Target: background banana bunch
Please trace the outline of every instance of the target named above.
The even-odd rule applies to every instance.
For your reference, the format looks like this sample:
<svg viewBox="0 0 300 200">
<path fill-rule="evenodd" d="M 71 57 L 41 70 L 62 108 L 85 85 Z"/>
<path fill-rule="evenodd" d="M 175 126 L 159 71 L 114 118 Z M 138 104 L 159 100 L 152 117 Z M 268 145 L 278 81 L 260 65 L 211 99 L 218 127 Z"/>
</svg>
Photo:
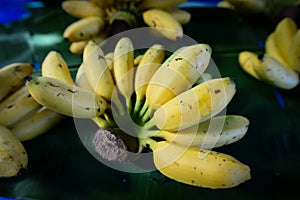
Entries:
<svg viewBox="0 0 300 200">
<path fill-rule="evenodd" d="M 69 50 L 74 54 L 82 54 L 84 48 L 88 41 L 92 40 L 99 44 L 110 35 L 132 28 L 147 26 L 152 27 L 163 36 L 171 40 L 175 40 L 183 36 L 182 25 L 187 23 L 190 21 L 191 15 L 186 11 L 175 7 L 185 2 L 187 0 L 166 0 L 162 1 L 146 0 L 77 0 L 68 0 L 61 2 L 62 9 L 72 16 L 79 18 L 78 20 L 66 27 L 63 35 L 65 39 L 71 43 Z"/>
<path fill-rule="evenodd" d="M 243 70 L 252 76 L 261 81 L 263 81 L 276 87 L 283 89 L 290 89 L 294 88 L 299 84 L 300 62 L 300 30 L 293 19 L 286 17 L 281 20 L 277 25 L 274 31 L 269 34 L 265 42 L 265 51 L 263 55 L 259 55 L 253 52 L 247 51 L 243 51 L 239 53 L 239 63 Z"/>
<path fill-rule="evenodd" d="M 203 78 L 209 64 L 212 51 L 208 44 L 197 44 L 180 48 L 166 59 L 164 46 L 156 43 L 139 56 L 134 56 L 134 47 L 132 41 L 127 37 L 123 37 L 117 43 L 113 52 L 103 52 L 102 48 L 93 41 L 88 42 L 83 53 L 83 61 L 79 68 L 74 81 L 69 79 L 69 71 L 62 64 L 55 68 L 51 68 L 51 72 L 42 68 L 42 76 L 34 76 L 26 81 L 26 85 L 33 98 L 42 105 L 58 113 L 78 118 L 85 118 L 93 120 L 99 127 L 94 139 L 94 147 L 103 158 L 115 162 L 128 162 L 125 151 L 130 151 L 140 154 L 151 149 L 155 166 L 163 174 L 177 181 L 195 186 L 211 188 L 232 188 L 251 178 L 250 168 L 231 156 L 210 150 L 214 148 L 229 144 L 237 141 L 243 137 L 247 131 L 249 124 L 248 118 L 237 115 L 219 115 L 232 99 L 236 91 L 236 84 L 230 77 L 220 78 Z"/>
</svg>

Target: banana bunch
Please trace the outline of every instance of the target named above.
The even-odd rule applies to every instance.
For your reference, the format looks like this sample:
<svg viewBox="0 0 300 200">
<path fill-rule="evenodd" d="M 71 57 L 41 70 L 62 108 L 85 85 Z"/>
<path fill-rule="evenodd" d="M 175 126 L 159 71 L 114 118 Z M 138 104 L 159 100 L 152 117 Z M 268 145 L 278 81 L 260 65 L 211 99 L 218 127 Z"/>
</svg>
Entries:
<svg viewBox="0 0 300 200">
<path fill-rule="evenodd" d="M 247 51 L 243 51 L 239 53 L 239 63 L 243 70 L 258 80 L 263 81 L 269 84 L 282 89 L 292 89 L 296 87 L 299 83 L 300 63 L 300 31 L 297 26 L 293 19 L 286 17 L 281 20 L 276 26 L 275 30 L 267 36 L 265 43 L 265 51 L 263 55 L 259 55 L 254 52 Z"/>
<path fill-rule="evenodd" d="M 243 116 L 235 115 L 219 115 L 232 99 L 236 91 L 236 84 L 230 77 L 218 78 L 208 76 L 206 70 L 211 58 L 212 49 L 206 44 L 198 44 L 182 47 L 167 58 L 163 45 L 155 44 L 136 57 L 133 44 L 129 38 L 123 37 L 117 43 L 112 52 L 104 52 L 101 47 L 92 41 L 88 42 L 83 51 L 83 59 L 73 82 L 69 81 L 69 72 L 62 67 L 58 67 L 50 73 L 44 74 L 28 79 L 26 85 L 33 98 L 43 106 L 58 113 L 78 118 L 91 118 L 99 127 L 93 141 L 94 147 L 101 157 L 110 161 L 121 162 L 127 162 L 126 151 L 141 154 L 150 149 L 153 153 L 153 161 L 158 170 L 163 174 L 177 181 L 195 186 L 211 188 L 229 188 L 237 186 L 250 178 L 250 168 L 231 156 L 210 150 L 212 149 L 233 143 L 243 138 L 248 129 L 249 120 Z"/>
<path fill-rule="evenodd" d="M 183 36 L 183 32 L 182 25 L 188 23 L 191 17 L 190 13 L 182 9 L 174 8 L 187 0 L 165 0 L 160 2 L 152 0 L 127 0 L 123 1 L 117 0 L 91 0 L 87 1 L 75 0 L 68 0 L 62 2 L 61 6 L 64 11 L 70 15 L 79 19 L 67 26 L 63 34 L 64 38 L 71 43 L 69 50 L 74 54 L 82 54 L 84 48 L 90 39 L 99 44 L 106 39 L 109 35 L 117 33 L 131 28 L 147 26 L 152 27 L 163 36 L 171 40 L 175 40 Z"/>
</svg>

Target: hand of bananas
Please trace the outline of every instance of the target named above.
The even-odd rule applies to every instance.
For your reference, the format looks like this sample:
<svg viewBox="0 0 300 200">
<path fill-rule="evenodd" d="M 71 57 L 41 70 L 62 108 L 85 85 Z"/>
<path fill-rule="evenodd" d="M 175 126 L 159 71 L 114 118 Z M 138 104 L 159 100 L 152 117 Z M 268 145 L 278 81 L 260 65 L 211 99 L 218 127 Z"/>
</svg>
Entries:
<svg viewBox="0 0 300 200">
<path fill-rule="evenodd" d="M 247 118 L 236 115 L 217 116 L 232 99 L 236 91 L 235 82 L 228 77 L 206 79 L 205 71 L 211 58 L 211 47 L 206 44 L 197 44 L 180 48 L 166 59 L 163 45 L 155 44 L 149 48 L 141 55 L 134 57 L 134 49 L 132 41 L 126 37 L 122 37 L 117 43 L 113 52 L 103 52 L 102 48 L 93 41 L 89 41 L 83 51 L 83 61 L 79 68 L 74 82 L 69 80 L 68 70 L 63 70 L 63 67 L 51 68 L 52 73 L 42 68 L 42 76 L 35 76 L 27 80 L 26 86 L 34 99 L 42 105 L 64 115 L 80 118 L 90 118 L 98 125 L 100 130 L 94 140 L 95 145 L 101 142 L 99 155 L 105 146 L 119 145 L 123 149 L 113 148 L 114 155 L 102 155 L 109 160 L 126 162 L 124 149 L 140 153 L 150 148 L 153 152 L 153 161 L 158 170 L 165 175 L 177 181 L 195 186 L 211 188 L 230 188 L 238 185 L 250 178 L 250 170 L 248 166 L 228 155 L 216 152 L 209 149 L 236 142 L 244 136 L 250 123 Z M 126 129 L 126 133 L 121 131 L 118 135 L 125 144 L 120 145 L 120 139 L 109 134 L 107 130 L 121 130 Z M 134 138 L 138 147 L 134 147 Z"/>
<path fill-rule="evenodd" d="M 182 24 L 186 24 L 190 21 L 191 15 L 186 11 L 175 7 L 185 2 L 187 0 L 166 0 L 162 1 L 148 0 L 91 0 L 87 1 L 71 0 L 61 2 L 62 9 L 72 16 L 80 19 L 66 27 L 63 35 L 65 39 L 72 43 L 69 50 L 74 54 L 82 54 L 84 48 L 89 40 L 93 40 L 97 43 L 99 43 L 106 39 L 112 32 L 116 33 L 132 28 L 147 26 L 155 28 L 161 35 L 171 40 L 175 40 L 183 36 Z"/>
<path fill-rule="evenodd" d="M 274 31 L 270 33 L 265 42 L 265 51 L 264 55 L 260 56 L 253 52 L 247 51 L 243 51 L 239 53 L 239 63 L 243 70 L 252 76 L 261 81 L 263 81 L 269 84 L 282 89 L 290 89 L 294 88 L 299 84 L 300 62 L 300 30 L 297 26 L 293 19 L 286 17 L 279 22 L 276 27 Z"/>
</svg>

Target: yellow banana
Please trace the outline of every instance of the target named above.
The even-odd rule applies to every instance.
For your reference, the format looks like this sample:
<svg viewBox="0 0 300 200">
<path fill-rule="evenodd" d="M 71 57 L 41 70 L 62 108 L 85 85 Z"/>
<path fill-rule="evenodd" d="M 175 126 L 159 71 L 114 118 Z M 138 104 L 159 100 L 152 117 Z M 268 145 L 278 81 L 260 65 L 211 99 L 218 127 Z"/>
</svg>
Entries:
<svg viewBox="0 0 300 200">
<path fill-rule="evenodd" d="M 186 2 L 186 0 L 165 0 L 161 1 L 153 0 L 142 0 L 140 4 L 138 6 L 139 8 L 144 9 L 157 8 L 164 9 L 173 7 L 177 6 Z"/>
<path fill-rule="evenodd" d="M 97 95 L 104 97 L 106 100 L 111 101 L 112 92 L 113 92 L 115 85 L 110 70 L 106 61 L 106 59 L 102 50 L 101 47 L 94 42 L 93 41 L 89 41 L 84 51 L 83 57 L 83 61 L 84 69 L 86 76 L 90 85 L 93 89 Z"/>
<path fill-rule="evenodd" d="M 24 147 L 20 141 L 17 138 L 9 129 L 4 126 L 0 125 L 0 177 L 11 177 L 16 176 L 23 170 L 27 168 L 28 162 L 28 156 L 26 151 Z"/>
<path fill-rule="evenodd" d="M 114 56 L 114 52 L 110 52 L 105 55 L 105 56 L 108 67 L 110 70 L 113 76 L 113 64 Z"/>
<path fill-rule="evenodd" d="M 233 157 L 229 155 L 209 150 L 205 150 L 194 147 L 188 148 L 164 141 L 158 142 L 150 146 L 153 151 L 154 163 L 156 167 L 161 173 L 170 178 L 179 182 L 195 186 L 215 189 L 228 188 L 234 187 L 250 179 L 251 177 L 250 168 Z"/>
<path fill-rule="evenodd" d="M 81 64 L 78 69 L 76 74 L 75 81 L 75 85 L 76 85 L 82 88 L 92 91 L 94 91 L 93 89 L 90 85 L 88 81 L 87 77 L 84 70 L 84 66 L 85 65 Z"/>
<path fill-rule="evenodd" d="M 165 103 L 172 98 L 184 91 L 190 88 L 197 80 L 206 69 L 210 61 L 211 53 L 211 49 L 209 45 L 205 44 L 198 44 L 180 48 L 175 52 L 159 67 L 150 80 L 147 87 L 146 92 L 146 101 L 145 106 L 149 105 L 150 109 L 154 110 Z"/>
<path fill-rule="evenodd" d="M 217 7 L 228 9 L 235 11 L 235 9 L 236 9 L 234 5 L 233 5 L 229 2 L 226 0 L 222 0 L 217 3 Z"/>
<path fill-rule="evenodd" d="M 252 14 L 264 12 L 264 11 L 266 8 L 267 4 L 267 0 L 225 0 L 227 1 L 234 7 L 237 12 L 244 14 Z"/>
<path fill-rule="evenodd" d="M 210 80 L 202 83 L 180 94 L 167 102 L 160 107 L 155 111 L 151 120 L 149 124 L 153 123 L 161 130 L 167 130 L 172 131 L 181 130 L 197 124 L 204 121 L 217 114 L 226 107 L 229 102 L 230 102 L 236 91 L 236 86 L 233 80 L 227 77 L 225 78 L 219 78 Z"/>
<path fill-rule="evenodd" d="M 135 57 L 134 60 L 134 65 L 135 67 L 138 66 L 143 57 L 143 55 L 139 55 Z"/>
<path fill-rule="evenodd" d="M 78 55 L 82 55 L 83 52 L 86 45 L 87 45 L 88 41 L 89 40 L 80 40 L 82 41 L 73 42 L 70 44 L 69 51 L 73 54 Z"/>
<path fill-rule="evenodd" d="M 297 31 L 297 25 L 293 19 L 288 17 L 286 17 L 280 21 L 277 25 L 274 32 L 274 39 L 280 51 L 282 56 L 286 59 L 287 59 L 288 53 L 288 47 L 292 39 L 296 33 Z"/>
<path fill-rule="evenodd" d="M 62 9 L 70 15 L 74 17 L 81 18 L 83 18 L 91 16 L 96 16 L 103 17 L 104 15 L 105 14 L 103 9 L 94 3 L 89 1 L 71 0 L 67 0 L 69 1 L 63 1 L 61 5 Z"/>
<path fill-rule="evenodd" d="M 291 66 L 293 70 L 298 71 L 296 72 L 300 73 L 300 29 L 299 29 L 292 39 L 288 47 L 288 51 L 287 58 L 288 62 Z"/>
<path fill-rule="evenodd" d="M 186 129 L 181 130 L 177 132 L 166 131 L 162 130 L 154 134 L 155 137 L 160 137 L 170 142 L 174 142 L 179 145 L 199 147 L 203 149 L 210 149 L 219 147 L 233 143 L 239 140 L 244 136 L 248 129 L 249 124 L 249 120 L 243 116 L 233 115 L 228 115 L 224 116 L 218 116 L 206 121 Z"/>
<path fill-rule="evenodd" d="M 70 84 L 53 78 L 47 77 L 33 77 L 27 80 L 26 85 L 30 93 L 37 102 L 46 107 L 56 112 L 61 114 L 78 118 L 92 118 L 100 115 L 104 112 L 107 107 L 107 103 L 105 99 L 97 95 L 93 92 Z"/>
<path fill-rule="evenodd" d="M 71 84 L 74 84 L 72 77 L 67 64 L 65 60 L 59 52 L 55 51 L 50 51 L 46 56 L 43 61 L 41 65 L 41 70 L 42 76 L 45 76 L 55 78 Z"/>
<path fill-rule="evenodd" d="M 27 117 L 41 108 L 41 105 L 35 101 L 33 97 L 30 94 L 28 90 L 24 85 L 23 87 L 10 96 L 1 104 L 0 117 L 0 124 L 1 124 L 7 127 L 10 127 L 17 123 L 26 117 Z"/>
<path fill-rule="evenodd" d="M 238 60 L 241 67 L 244 71 L 250 75 L 258 80 L 260 80 L 262 79 L 258 76 L 256 71 L 255 70 L 255 66 L 257 66 L 261 64 L 261 60 L 259 59 L 257 54 L 253 52 L 247 51 L 243 51 L 239 53 L 239 55 Z"/>
<path fill-rule="evenodd" d="M 34 69 L 32 65 L 28 63 L 13 63 L 8 65 L 4 66 L 0 69 L 0 102 L 8 96 L 24 85 L 24 78 L 32 73 Z"/>
<path fill-rule="evenodd" d="M 183 30 L 181 24 L 167 12 L 159 9 L 150 9 L 143 12 L 143 21 L 150 27 L 154 27 L 157 32 L 158 32 L 167 38 L 171 40 L 175 40 L 178 38 L 182 38 L 183 36 Z"/>
<path fill-rule="evenodd" d="M 191 15 L 188 11 L 181 9 L 178 8 L 176 9 L 167 10 L 168 13 L 174 18 L 182 25 L 189 23 L 191 19 Z"/>
<path fill-rule="evenodd" d="M 64 119 L 64 116 L 51 110 L 44 107 L 43 107 L 31 116 L 12 127 L 11 130 L 18 139 L 23 142 L 23 141 L 27 141 L 35 138 L 45 133 L 55 126 Z"/>
<path fill-rule="evenodd" d="M 74 42 L 82 40 L 90 39 L 96 36 L 97 35 L 104 29 L 105 23 L 103 18 L 96 16 L 92 16 L 90 17 L 86 17 L 78 20 L 70 24 L 64 31 L 63 36 L 66 40 L 70 42 Z"/>
</svg>

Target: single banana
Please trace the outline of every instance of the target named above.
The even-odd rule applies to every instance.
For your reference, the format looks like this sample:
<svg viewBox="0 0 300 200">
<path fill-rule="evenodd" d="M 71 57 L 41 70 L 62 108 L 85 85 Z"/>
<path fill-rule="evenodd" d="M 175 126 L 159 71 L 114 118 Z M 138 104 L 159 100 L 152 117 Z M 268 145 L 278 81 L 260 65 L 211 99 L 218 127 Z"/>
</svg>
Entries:
<svg viewBox="0 0 300 200">
<path fill-rule="evenodd" d="M 21 142 L 31 140 L 45 133 L 51 129 L 59 123 L 64 119 L 64 116 L 51 110 L 44 107 L 43 107 L 35 113 L 33 115 L 12 127 L 11 130 L 17 137 Z"/>
<path fill-rule="evenodd" d="M 231 4 L 231 3 L 226 0 L 222 0 L 217 3 L 217 7 L 222 8 L 229 9 L 235 11 L 236 10 L 235 6 Z"/>
<path fill-rule="evenodd" d="M 82 55 L 83 52 L 86 45 L 87 45 L 88 41 L 89 40 L 79 40 L 81 41 L 72 42 L 69 47 L 69 51 L 73 54 L 78 55 Z"/>
<path fill-rule="evenodd" d="M 0 124 L 10 128 L 12 126 L 25 118 L 26 118 L 36 111 L 41 108 L 41 106 L 30 94 L 28 90 L 24 85 L 22 88 L 21 88 L 12 95 L 7 98 L 1 105 L 0 112 Z"/>
<path fill-rule="evenodd" d="M 63 36 L 67 41 L 71 42 L 75 42 L 77 41 L 90 39 L 96 36 L 97 35 L 104 29 L 105 25 L 104 19 L 100 17 L 96 16 L 92 16 L 90 17 L 86 17 L 78 20 L 68 25 L 64 31 Z"/>
<path fill-rule="evenodd" d="M 137 67 L 141 61 L 143 57 L 143 55 L 139 55 L 135 57 L 134 60 L 134 66 Z"/>
<path fill-rule="evenodd" d="M 111 6 L 114 4 L 114 0 L 89 0 L 90 2 L 95 4 L 102 8 L 106 7 Z"/>
<path fill-rule="evenodd" d="M 24 85 L 24 78 L 32 73 L 34 69 L 32 64 L 26 63 L 14 63 L 7 65 L 0 68 L 0 102 L 14 92 L 20 88 Z"/>
<path fill-rule="evenodd" d="M 61 5 L 62 9 L 70 15 L 74 17 L 81 18 L 89 17 L 92 16 L 96 16 L 103 17 L 105 13 L 103 9 L 94 3 L 89 1 L 71 0 L 67 0 L 69 1 L 63 1 Z"/>
<path fill-rule="evenodd" d="M 288 51 L 287 58 L 288 62 L 291 66 L 293 70 L 298 71 L 296 72 L 300 73 L 300 29 L 299 29 L 292 39 L 288 47 Z"/>
<path fill-rule="evenodd" d="M 267 0 L 225 0 L 228 1 L 234 8 L 234 9 L 240 13 L 245 14 L 255 14 L 264 12 L 264 11 L 266 8 L 267 4 Z"/>
<path fill-rule="evenodd" d="M 158 32 L 167 38 L 171 40 L 175 40 L 178 38 L 182 38 L 183 36 L 183 30 L 181 24 L 166 11 L 158 9 L 150 9 L 143 12 L 143 21 L 150 27 L 154 27 L 157 32 Z"/>
<path fill-rule="evenodd" d="M 150 107 L 153 111 L 177 95 L 189 89 L 198 79 L 203 73 L 207 67 L 210 61 L 211 55 L 211 49 L 209 45 L 205 44 L 198 44 L 194 45 L 183 47 L 179 49 L 175 52 L 159 67 L 150 80 L 147 87 L 146 92 L 146 101 L 145 105 Z"/>
<path fill-rule="evenodd" d="M 280 21 L 277 25 L 274 32 L 274 38 L 275 42 L 279 48 L 280 51 L 282 56 L 286 59 L 287 59 L 288 55 L 288 47 L 292 39 L 296 33 L 297 31 L 297 25 L 293 19 L 288 17 L 286 17 Z"/>
<path fill-rule="evenodd" d="M 70 84 L 57 79 L 52 78 L 48 77 L 35 77 L 27 78 L 26 85 L 30 93 L 36 101 L 45 107 L 54 111 L 61 114 L 77 118 L 92 118 L 100 115 L 104 112 L 107 107 L 107 103 L 105 99 L 97 95 L 93 92 Z"/>
<path fill-rule="evenodd" d="M 105 55 L 105 56 L 108 67 L 110 70 L 113 76 L 113 64 L 114 56 L 114 52 L 110 52 Z"/>
<path fill-rule="evenodd" d="M 164 9 L 168 8 L 175 7 L 186 2 L 186 0 L 165 0 L 161 1 L 151 0 L 142 0 L 140 4 L 137 6 L 141 9 L 145 9 L 156 8 Z"/>
<path fill-rule="evenodd" d="M 77 85 L 79 87 L 92 91 L 94 91 L 92 87 L 90 85 L 88 81 L 87 77 L 85 73 L 84 66 L 85 65 L 81 64 L 78 69 L 76 74 L 75 81 L 75 85 Z"/>
<path fill-rule="evenodd" d="M 0 125 L 0 177 L 11 177 L 19 175 L 19 173 L 23 170 L 27 168 L 28 162 L 28 156 L 26 151 L 24 147 L 20 141 L 18 139 L 9 129 L 4 126 Z"/>
<path fill-rule="evenodd" d="M 166 11 L 182 25 L 189 23 L 191 19 L 191 14 L 187 11 L 182 9 L 176 8 L 178 9 L 171 9 Z"/>
<path fill-rule="evenodd" d="M 94 42 L 93 41 L 89 41 L 84 51 L 83 58 L 84 71 L 88 80 L 89 84 L 93 89 L 97 95 L 104 97 L 107 101 L 111 101 L 112 93 L 115 87 L 115 85 L 110 70 L 106 61 L 106 59 L 102 50 L 100 46 Z"/>
<path fill-rule="evenodd" d="M 152 118 L 149 123 L 155 124 L 160 130 L 164 130 L 175 131 L 184 129 L 193 126 L 210 118 L 217 114 L 226 107 L 233 97 L 236 91 L 236 86 L 233 80 L 228 77 L 223 78 L 218 78 L 207 81 L 196 86 L 180 94 L 167 102 L 157 109 L 154 113 Z"/>
<path fill-rule="evenodd" d="M 170 178 L 179 182 L 195 186 L 209 188 L 213 189 L 230 188 L 234 187 L 250 179 L 251 177 L 250 168 L 233 157 L 229 155 L 209 150 L 205 150 L 194 147 L 187 148 L 173 143 L 162 141 L 149 146 L 153 151 L 154 163 L 156 167 L 161 173 Z"/>
<path fill-rule="evenodd" d="M 179 145 L 199 147 L 203 149 L 210 149 L 219 147 L 233 143 L 241 139 L 246 133 L 248 129 L 249 124 L 249 120 L 243 116 L 233 115 L 228 115 L 224 116 L 219 116 L 211 118 L 211 119 L 193 126 L 186 129 L 181 130 L 177 132 L 173 132 L 164 130 L 159 131 L 159 132 L 154 134 L 155 137 L 161 137 L 169 142 L 173 142 Z"/>
<path fill-rule="evenodd" d="M 70 84 L 74 84 L 72 77 L 67 64 L 65 60 L 59 52 L 55 51 L 50 51 L 46 56 L 43 61 L 41 65 L 41 70 L 42 76 L 45 76 L 55 78 L 61 80 Z"/>
<path fill-rule="evenodd" d="M 247 51 L 243 51 L 239 53 L 238 58 L 239 63 L 242 69 L 247 73 L 258 80 L 260 80 L 262 79 L 258 76 L 256 71 L 255 70 L 255 66 L 257 66 L 261 64 L 261 60 L 259 59 L 257 54 L 253 52 Z"/>
</svg>

